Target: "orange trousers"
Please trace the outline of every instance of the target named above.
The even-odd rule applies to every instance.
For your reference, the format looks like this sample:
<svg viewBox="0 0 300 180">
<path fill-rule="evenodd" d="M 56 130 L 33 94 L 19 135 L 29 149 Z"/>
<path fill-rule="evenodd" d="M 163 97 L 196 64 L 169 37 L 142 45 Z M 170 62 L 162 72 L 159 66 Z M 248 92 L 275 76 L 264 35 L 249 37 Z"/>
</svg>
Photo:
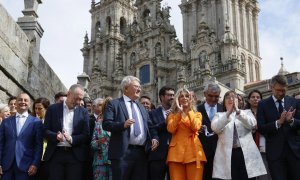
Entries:
<svg viewBox="0 0 300 180">
<path fill-rule="evenodd" d="M 186 164 L 175 162 L 168 162 L 170 177 L 171 180 L 202 180 L 203 174 L 204 165 L 202 162 L 200 168 L 196 168 L 196 162 L 186 163 Z"/>
</svg>

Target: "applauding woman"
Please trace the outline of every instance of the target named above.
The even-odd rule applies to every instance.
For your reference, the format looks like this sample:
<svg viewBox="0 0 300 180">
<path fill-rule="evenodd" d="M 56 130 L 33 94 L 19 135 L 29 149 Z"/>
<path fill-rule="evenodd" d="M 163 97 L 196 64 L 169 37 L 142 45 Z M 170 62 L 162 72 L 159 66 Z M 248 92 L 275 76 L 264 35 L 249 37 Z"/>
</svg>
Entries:
<svg viewBox="0 0 300 180">
<path fill-rule="evenodd" d="M 198 137 L 198 132 L 201 126 L 202 122 L 202 116 L 200 112 L 196 112 L 193 102 L 191 94 L 186 88 L 182 88 L 177 91 L 171 108 L 172 110 L 167 119 L 167 129 L 172 135 L 172 139 L 170 143 L 168 153 L 167 160 L 168 166 L 169 164 L 170 178 L 172 180 L 202 180 L 204 163 L 206 162 L 206 158 L 202 146 Z"/>
<path fill-rule="evenodd" d="M 252 130 L 256 128 L 256 120 L 254 116 L 250 110 L 240 110 L 238 107 L 238 101 L 237 94 L 233 91 L 229 91 L 225 93 L 223 101 L 223 105 L 225 112 L 216 113 L 212 121 L 211 126 L 212 130 L 218 135 L 218 140 L 216 152 L 213 165 L 213 178 L 224 179 L 241 180 L 256 179 L 253 178 L 267 173 L 260 154 L 253 139 L 252 134 Z"/>
</svg>

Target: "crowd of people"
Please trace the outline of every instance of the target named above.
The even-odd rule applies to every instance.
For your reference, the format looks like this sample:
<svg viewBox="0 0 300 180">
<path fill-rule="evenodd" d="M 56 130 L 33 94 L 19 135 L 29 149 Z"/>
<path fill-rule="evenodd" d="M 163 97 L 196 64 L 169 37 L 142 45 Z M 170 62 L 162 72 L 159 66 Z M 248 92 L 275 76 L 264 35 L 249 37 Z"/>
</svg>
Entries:
<svg viewBox="0 0 300 180">
<path fill-rule="evenodd" d="M 221 88 L 213 82 L 209 82 L 205 85 L 203 93 L 206 102 L 196 105 L 197 99 L 196 95 L 185 87 L 176 90 L 171 87 L 165 86 L 160 89 L 158 95 L 160 103 L 156 108 L 148 96 L 141 96 L 141 89 L 140 80 L 133 76 L 125 76 L 120 85 L 123 94 L 120 98 L 113 99 L 109 97 L 95 99 L 91 101 L 86 97 L 82 85 L 75 84 L 70 87 L 67 93 L 60 92 L 55 95 L 55 103 L 51 104 L 47 98 L 40 97 L 31 102 L 29 95 L 21 92 L 17 97 L 11 97 L 6 104 L 0 104 L 0 179 L 7 180 L 47 179 L 54 180 L 160 180 L 206 180 L 221 179 L 244 180 L 252 179 L 263 180 L 299 180 L 297 171 L 300 167 L 300 101 L 297 94 L 292 97 L 286 95 L 288 85 L 285 76 L 277 75 L 271 79 L 272 95 L 264 100 L 259 90 L 253 90 L 245 97 L 231 90 L 226 92 L 221 101 Z"/>
</svg>

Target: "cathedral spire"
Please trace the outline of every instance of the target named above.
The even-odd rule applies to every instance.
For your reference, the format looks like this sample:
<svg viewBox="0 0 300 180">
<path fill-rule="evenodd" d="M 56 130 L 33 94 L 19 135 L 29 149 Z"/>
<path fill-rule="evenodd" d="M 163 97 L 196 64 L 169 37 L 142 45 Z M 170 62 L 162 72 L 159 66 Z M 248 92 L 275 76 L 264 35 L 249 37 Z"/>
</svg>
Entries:
<svg viewBox="0 0 300 180">
<path fill-rule="evenodd" d="M 280 58 L 281 62 L 281 67 L 278 73 L 278 75 L 284 75 L 289 74 L 289 73 L 284 66 L 283 61 L 283 57 Z"/>
</svg>

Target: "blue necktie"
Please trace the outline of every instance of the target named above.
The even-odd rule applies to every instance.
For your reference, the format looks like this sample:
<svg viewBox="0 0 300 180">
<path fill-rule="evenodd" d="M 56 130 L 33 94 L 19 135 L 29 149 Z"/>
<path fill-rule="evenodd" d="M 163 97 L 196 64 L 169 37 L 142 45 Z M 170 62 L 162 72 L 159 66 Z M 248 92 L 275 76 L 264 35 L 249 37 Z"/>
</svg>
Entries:
<svg viewBox="0 0 300 180">
<path fill-rule="evenodd" d="M 209 118 L 211 122 L 215 114 L 215 111 L 213 106 L 210 106 L 209 117 Z"/>
<path fill-rule="evenodd" d="M 132 118 L 133 118 L 135 122 L 134 125 L 134 135 L 137 136 L 141 134 L 141 132 L 139 122 L 138 116 L 136 111 L 134 107 L 134 103 L 136 102 L 133 101 L 129 101 L 131 102 Z"/>
<path fill-rule="evenodd" d="M 283 109 L 282 100 L 277 100 L 277 101 L 279 104 L 278 109 L 279 115 L 281 115 L 283 111 Z"/>
</svg>

